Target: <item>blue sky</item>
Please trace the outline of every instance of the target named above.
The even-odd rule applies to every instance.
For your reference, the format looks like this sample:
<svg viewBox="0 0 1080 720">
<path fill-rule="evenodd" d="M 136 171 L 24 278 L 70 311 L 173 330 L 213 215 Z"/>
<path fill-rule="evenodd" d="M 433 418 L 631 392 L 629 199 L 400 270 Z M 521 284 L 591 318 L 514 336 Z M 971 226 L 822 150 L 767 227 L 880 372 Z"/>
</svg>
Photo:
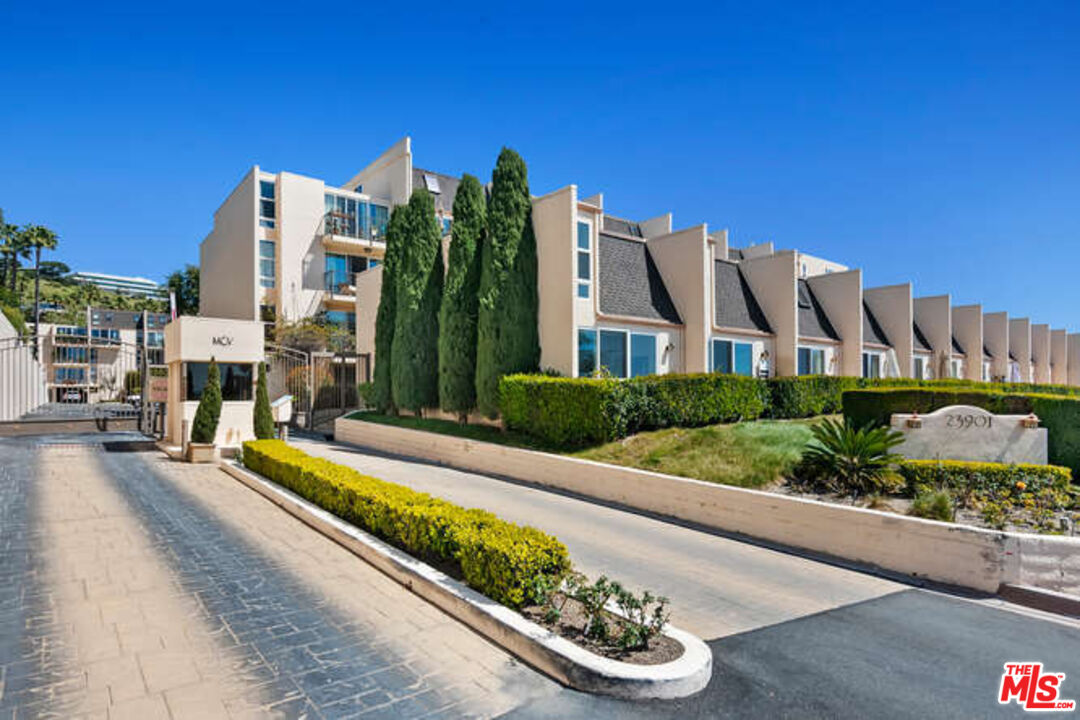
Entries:
<svg viewBox="0 0 1080 720">
<path fill-rule="evenodd" d="M 186 262 L 198 263 L 198 244 L 211 227 L 212 213 L 251 164 L 343 182 L 389 144 L 409 133 L 419 166 L 450 173 L 471 172 L 486 180 L 501 145 L 516 147 L 528 160 L 532 192 L 543 193 L 573 182 L 586 194 L 602 190 L 609 211 L 640 220 L 671 210 L 679 227 L 703 222 L 730 229 L 736 246 L 767 239 L 863 268 L 866 286 L 913 280 L 918 294 L 952 293 L 953 299 L 1080 330 L 1080 96 L 1080 3 L 852 3 L 653 5 L 556 3 L 462 5 L 294 3 L 280 8 L 267 3 L 163 3 L 0 6 L 3 47 L 0 64 L 0 202 L 10 222 L 48 224 L 62 235 L 58 258 L 79 269 L 161 277 Z"/>
</svg>

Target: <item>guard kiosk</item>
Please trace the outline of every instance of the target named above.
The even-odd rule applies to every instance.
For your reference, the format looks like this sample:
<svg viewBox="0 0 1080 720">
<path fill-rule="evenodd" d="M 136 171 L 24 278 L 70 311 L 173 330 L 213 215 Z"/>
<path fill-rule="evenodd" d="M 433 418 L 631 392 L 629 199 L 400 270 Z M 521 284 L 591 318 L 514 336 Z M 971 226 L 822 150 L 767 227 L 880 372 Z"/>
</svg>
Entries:
<svg viewBox="0 0 1080 720">
<path fill-rule="evenodd" d="M 223 402 L 215 442 L 218 447 L 237 447 L 244 441 L 254 439 L 253 414 L 258 364 L 264 361 L 264 326 L 261 322 L 206 317 L 180 316 L 165 327 L 165 360 L 169 369 L 166 435 L 166 444 L 185 447 L 190 438 L 190 429 L 207 376 L 211 358 L 218 363 Z"/>
</svg>

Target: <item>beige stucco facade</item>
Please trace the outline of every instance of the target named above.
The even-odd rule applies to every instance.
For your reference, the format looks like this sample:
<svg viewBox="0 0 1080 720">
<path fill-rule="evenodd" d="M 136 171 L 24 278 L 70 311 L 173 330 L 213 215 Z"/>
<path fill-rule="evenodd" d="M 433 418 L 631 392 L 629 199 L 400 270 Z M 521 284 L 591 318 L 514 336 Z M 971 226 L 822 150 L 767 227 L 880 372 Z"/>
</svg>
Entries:
<svg viewBox="0 0 1080 720">
<path fill-rule="evenodd" d="M 1029 318 L 1009 318 L 1009 350 L 1013 358 L 1012 363 L 1014 367 L 1010 369 L 1009 381 L 1028 382 L 1033 382 L 1033 371 L 1031 337 L 1031 324 Z"/>
<path fill-rule="evenodd" d="M 785 376 L 797 374 L 798 323 L 797 308 L 797 285 L 796 254 L 791 252 L 764 255 L 740 262 L 740 268 L 769 321 L 774 334 L 772 355 L 775 374 Z M 827 368 L 829 358 L 825 358 Z"/>
<path fill-rule="evenodd" d="M 932 376 L 936 378 L 949 377 L 951 373 L 950 361 L 952 357 L 951 301 L 949 295 L 938 295 L 913 299 L 914 322 L 919 325 L 929 344 L 933 353 L 932 366 Z"/>
<path fill-rule="evenodd" d="M 967 361 L 964 366 L 964 377 L 969 380 L 980 381 L 990 381 L 990 361 L 984 358 L 983 314 L 981 305 L 973 304 L 972 305 L 954 306 L 952 310 L 952 334 L 966 351 Z"/>
<path fill-rule="evenodd" d="M 1067 331 L 1063 329 L 1051 330 L 1051 351 L 1050 355 L 1051 369 L 1051 382 L 1055 384 L 1069 384 L 1068 371 L 1069 357 L 1068 350 Z M 1080 362 L 1080 358 L 1076 359 Z"/>
<path fill-rule="evenodd" d="M 1051 379 L 1051 336 L 1049 324 L 1031 324 L 1031 346 L 1033 381 L 1039 383 L 1049 383 Z"/>
<path fill-rule="evenodd" d="M 914 342 L 913 337 L 913 308 L 912 287 L 910 283 L 863 289 L 863 299 L 892 344 L 901 376 L 913 377 Z"/>
</svg>

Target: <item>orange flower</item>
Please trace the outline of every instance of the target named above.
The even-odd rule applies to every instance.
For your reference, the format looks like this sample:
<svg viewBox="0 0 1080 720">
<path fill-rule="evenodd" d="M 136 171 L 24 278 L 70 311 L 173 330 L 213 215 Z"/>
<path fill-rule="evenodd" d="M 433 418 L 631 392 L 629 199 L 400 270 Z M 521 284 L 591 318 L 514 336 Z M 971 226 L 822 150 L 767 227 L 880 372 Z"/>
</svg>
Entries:
<svg viewBox="0 0 1080 720">
<path fill-rule="evenodd" d="M 1023 481 L 1017 481 L 1015 485 L 1016 488 L 1021 491 L 1025 490 L 1027 486 L 1025 482 Z"/>
</svg>

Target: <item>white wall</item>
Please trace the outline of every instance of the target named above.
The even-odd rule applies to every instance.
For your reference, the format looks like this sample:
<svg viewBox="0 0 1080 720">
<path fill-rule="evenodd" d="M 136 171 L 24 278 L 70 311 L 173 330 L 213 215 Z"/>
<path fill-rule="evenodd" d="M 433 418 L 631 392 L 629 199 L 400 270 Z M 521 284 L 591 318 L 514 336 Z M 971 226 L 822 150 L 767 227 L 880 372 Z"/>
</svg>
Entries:
<svg viewBox="0 0 1080 720">
<path fill-rule="evenodd" d="M 566 376 L 576 376 L 575 301 L 576 243 L 577 187 L 570 185 L 544 196 L 532 200 L 532 216 L 537 245 L 539 306 L 538 311 L 539 335 L 541 350 L 541 367 L 554 369 Z"/>
<path fill-rule="evenodd" d="M 16 330 L 2 313 L 0 313 L 0 421 L 11 421 L 47 402 L 48 398 L 46 384 L 45 369 L 41 363 L 34 359 L 32 346 L 20 344 Z"/>
<path fill-rule="evenodd" d="M 324 294 L 325 253 L 319 233 L 325 209 L 325 184 L 320 180 L 282 171 L 279 176 L 278 241 L 278 274 L 279 318 L 292 321 L 313 315 L 319 310 Z"/>
<path fill-rule="evenodd" d="M 647 246 L 657 266 L 684 324 L 683 359 L 683 370 L 690 373 L 708 371 L 708 339 L 712 322 L 711 286 L 712 281 L 711 256 L 707 227 L 703 224 L 669 234 L 648 239 Z"/>
<path fill-rule="evenodd" d="M 354 191 L 358 184 L 362 185 L 362 192 L 376 199 L 387 200 L 394 204 L 403 204 L 408 201 L 412 188 L 412 169 L 411 138 L 406 136 L 390 147 L 371 163 L 341 187 Z"/>
<path fill-rule="evenodd" d="M 258 185 L 259 169 L 257 165 L 247 174 L 214 215 L 214 228 L 200 245 L 200 315 L 251 320 L 258 318 L 258 245 L 256 241 Z"/>
</svg>

